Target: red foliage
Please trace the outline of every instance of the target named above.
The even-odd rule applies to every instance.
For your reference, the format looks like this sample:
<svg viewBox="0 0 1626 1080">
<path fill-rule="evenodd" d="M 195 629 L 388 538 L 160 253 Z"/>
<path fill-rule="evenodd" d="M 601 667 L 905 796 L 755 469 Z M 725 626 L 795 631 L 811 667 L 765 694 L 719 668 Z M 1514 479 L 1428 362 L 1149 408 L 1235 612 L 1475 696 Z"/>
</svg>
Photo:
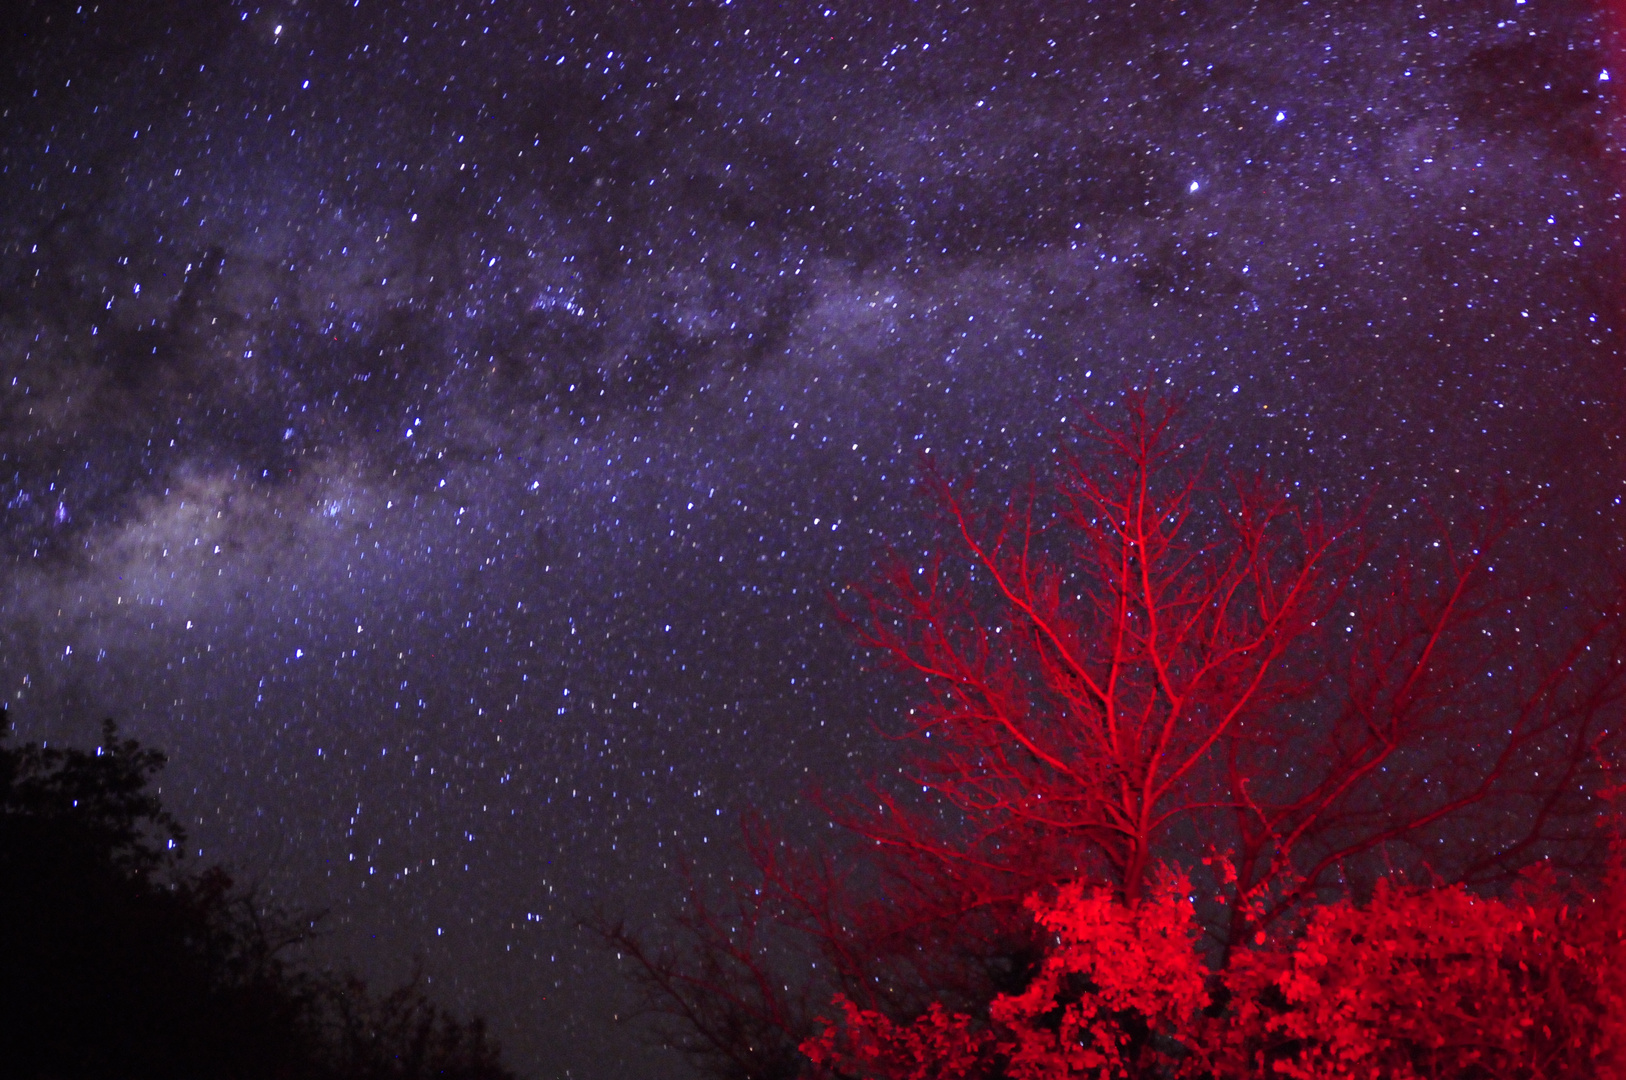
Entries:
<svg viewBox="0 0 1626 1080">
<path fill-rule="evenodd" d="M 994 1039 L 985 1031 L 974 1027 L 971 1018 L 963 1014 L 951 1014 L 935 1002 L 924 1015 L 907 1024 L 897 1024 L 877 1010 L 861 1010 L 842 995 L 833 1002 L 843 1012 L 839 1021 L 820 1019 L 827 1026 L 819 1036 L 802 1043 L 802 1050 L 817 1067 L 845 1076 L 877 1077 L 886 1080 L 969 1080 L 987 1074 Z"/>
<path fill-rule="evenodd" d="M 1002 1076 L 1017 1080 L 1045 1080 L 1065 1076 L 1122 1077 L 1149 1075 L 1153 1070 L 1184 1069 L 1195 1058 L 1170 1052 L 1195 1044 L 1202 1022 L 1200 1010 L 1207 1003 L 1206 968 L 1195 950 L 1196 926 L 1182 880 L 1170 874 L 1158 894 L 1128 906 L 1102 888 L 1073 885 L 1063 888 L 1051 903 L 1029 902 L 1031 914 L 1053 943 L 1029 985 L 1020 993 L 997 996 L 982 1018 L 949 1013 L 937 1004 L 910 1024 L 899 1024 L 876 1010 L 860 1010 L 842 997 L 836 1001 L 844 1015 L 802 1046 L 812 1062 L 840 1075 L 892 1080 L 938 1077 Z"/>
<path fill-rule="evenodd" d="M 990 1018 L 1006 1036 L 1002 1045 L 1012 1080 L 1035 1080 L 1074 1075 L 1117 1077 L 1143 1074 L 1150 1069 L 1172 1067 L 1176 1062 L 1163 1047 L 1191 1043 L 1200 1009 L 1208 1003 L 1205 981 L 1208 971 L 1195 951 L 1196 924 L 1182 878 L 1170 877 L 1161 891 L 1132 904 L 1121 903 L 1106 889 L 1073 884 L 1063 888 L 1053 903 L 1029 903 L 1038 922 L 1054 941 L 1030 986 L 1020 994 L 999 997 L 990 1008 Z"/>
<path fill-rule="evenodd" d="M 1626 875 L 1617 861 L 1596 895 L 1566 905 L 1551 881 L 1535 882 L 1513 901 L 1476 897 L 1460 886 L 1405 888 L 1382 882 L 1368 905 L 1335 902 L 1314 912 L 1302 932 L 1277 947 L 1239 952 L 1222 980 L 1235 1006 L 1219 1019 L 1205 1015 L 1207 969 L 1195 952 L 1193 909 L 1179 882 L 1128 907 L 1100 889 L 1069 886 L 1052 903 L 1031 905 L 1055 943 L 1026 992 L 998 997 L 980 1019 L 935 1007 L 910 1025 L 838 1000 L 844 1016 L 802 1047 L 815 1064 L 845 1076 L 879 1080 L 997 1076 L 1020 1080 L 1198 1076 L 1221 1080 L 1276 1076 L 1312 1080 L 1472 1078 L 1543 1080 L 1582 1076 L 1600 1080 L 1626 1079 Z"/>
<path fill-rule="evenodd" d="M 1622 933 L 1626 926 L 1624 898 L 1608 890 L 1577 908 L 1564 905 L 1550 889 L 1516 902 L 1476 897 L 1459 886 L 1418 889 L 1393 888 L 1383 883 L 1369 905 L 1333 904 L 1314 912 L 1303 936 L 1282 950 L 1240 954 L 1225 977 L 1239 1004 L 1233 1024 L 1224 1032 L 1226 1070 L 1238 1076 L 1268 1071 L 1302 1080 L 1380 1076 L 1403 1080 L 1440 1077 L 1550 1078 L 1584 1076 L 1607 1080 L 1626 1076 L 1626 988 Z M 1616 873 L 1608 889 L 1626 884 Z"/>
</svg>

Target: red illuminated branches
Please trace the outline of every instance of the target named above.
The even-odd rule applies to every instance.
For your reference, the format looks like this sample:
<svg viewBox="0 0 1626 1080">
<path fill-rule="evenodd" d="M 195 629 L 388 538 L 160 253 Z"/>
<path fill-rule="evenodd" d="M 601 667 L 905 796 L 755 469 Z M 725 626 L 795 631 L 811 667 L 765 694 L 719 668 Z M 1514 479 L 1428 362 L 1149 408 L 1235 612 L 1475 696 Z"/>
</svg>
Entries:
<svg viewBox="0 0 1626 1080">
<path fill-rule="evenodd" d="M 1304 689 L 1282 662 L 1325 614 L 1338 589 L 1326 568 L 1335 534 L 1283 494 L 1239 485 L 1218 529 L 1195 517 L 1198 476 L 1181 468 L 1167 410 L 1153 416 L 1137 405 L 1123 429 L 1097 429 L 1096 438 L 1112 464 L 1100 470 L 1071 455 L 1062 460 L 1050 508 L 1029 490 L 990 519 L 975 514 L 961 489 L 937 485 L 958 548 L 917 567 L 895 561 L 869 599 L 860 637 L 921 684 L 906 734 L 923 752 L 914 758 L 920 781 L 976 823 L 978 848 L 1010 833 L 1041 832 L 1090 849 L 1130 901 L 1138 896 L 1160 835 L 1210 776 L 1223 739 Z M 941 844 L 909 830 L 880 829 L 876 834 L 902 846 Z M 958 837 L 933 852 L 951 860 L 972 855 Z"/>
<path fill-rule="evenodd" d="M 898 881 L 980 881 L 972 904 L 1078 879 L 1108 882 L 1132 905 L 1156 861 L 1208 867 L 1225 909 L 1209 927 L 1228 952 L 1307 899 L 1397 870 L 1429 868 L 1447 880 L 1488 881 L 1562 848 L 1591 807 L 1585 779 L 1620 705 L 1623 669 L 1619 619 L 1536 594 L 1495 561 L 1514 516 L 1492 510 L 1411 543 L 1378 544 L 1371 524 L 1331 528 L 1311 506 L 1255 478 L 1216 484 L 1175 433 L 1175 410 L 1132 399 L 1119 426 L 1094 425 L 1077 451 L 1062 455 L 1049 486 L 1030 486 L 990 513 L 977 509 L 968 488 L 935 480 L 946 539 L 928 559 L 890 561 L 852 619 L 860 637 L 913 685 L 913 706 L 899 730 L 915 791 L 876 789 L 868 810 L 847 813 L 847 824 L 881 846 Z"/>
</svg>

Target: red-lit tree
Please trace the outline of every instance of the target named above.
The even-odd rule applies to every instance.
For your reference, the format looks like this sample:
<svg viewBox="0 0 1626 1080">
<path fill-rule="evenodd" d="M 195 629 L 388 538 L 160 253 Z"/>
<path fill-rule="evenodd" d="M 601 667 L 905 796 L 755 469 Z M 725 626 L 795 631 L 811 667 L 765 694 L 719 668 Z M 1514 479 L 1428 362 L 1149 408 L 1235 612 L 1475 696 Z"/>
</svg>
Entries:
<svg viewBox="0 0 1626 1080">
<path fill-rule="evenodd" d="M 1486 509 L 1406 543 L 1380 543 L 1371 521 L 1330 527 L 1313 507 L 1255 478 L 1219 484 L 1175 430 L 1175 409 L 1131 398 L 1121 425 L 1096 424 L 1058 462 L 1053 478 L 984 511 L 969 488 L 931 478 L 945 528 L 936 548 L 920 559 L 891 558 L 848 616 L 860 639 L 909 684 L 913 704 L 891 733 L 903 748 L 903 779 L 834 808 L 866 859 L 865 890 L 848 889 L 826 861 L 759 838 L 753 848 L 760 876 L 738 895 L 739 911 L 773 909 L 772 926 L 799 938 L 823 966 L 810 1000 L 839 992 L 846 1021 L 809 1046 L 824 1063 L 875 1076 L 909 1075 L 911 1056 L 953 1046 L 957 1070 L 1021 1071 L 1009 1038 L 1047 978 L 1073 997 L 1051 1000 L 1043 1030 L 1074 1008 L 1080 1033 L 1102 1030 L 1081 1001 L 1111 1013 L 1125 1040 L 1097 1048 L 1142 1064 L 1161 1054 L 1145 1002 L 1108 1004 L 1096 976 L 1058 967 L 1057 932 L 1041 917 L 1073 888 L 1138 912 L 1154 868 L 1177 867 L 1193 879 L 1217 967 L 1278 935 L 1311 900 L 1362 899 L 1385 873 L 1431 873 L 1438 884 L 1493 885 L 1538 859 L 1578 868 L 1601 859 L 1590 784 L 1619 724 L 1625 668 L 1619 614 L 1562 591 L 1535 591 L 1503 555 L 1518 515 Z M 752 1011 L 786 1018 L 754 1029 L 757 1041 L 803 1042 L 810 1025 L 769 971 L 772 950 L 739 951 L 735 916 L 696 925 L 687 957 L 622 937 L 662 998 L 692 1025 L 703 1016 L 716 1046 L 738 1015 L 724 978 L 672 981 L 728 954 L 776 1003 Z M 989 1066 L 988 1023 L 1002 1024 L 1008 1040 Z M 1171 944 L 1154 952 L 1171 972 L 1185 963 Z"/>
<path fill-rule="evenodd" d="M 1578 865 L 1598 856 L 1598 836 L 1576 826 L 1596 808 L 1586 785 L 1619 713 L 1625 674 L 1618 612 L 1587 607 L 1585 596 L 1540 595 L 1501 557 L 1516 515 L 1493 509 L 1407 545 L 1380 546 L 1369 522 L 1329 527 L 1314 509 L 1255 479 L 1209 488 L 1205 469 L 1172 430 L 1176 410 L 1132 399 L 1123 425 L 1087 430 L 1091 454 L 1063 454 L 1048 492 L 1024 491 L 988 515 L 977 512 L 965 488 L 935 482 L 950 541 L 921 563 L 893 559 L 853 620 L 860 637 L 915 687 L 914 705 L 900 728 L 911 783 L 903 791 L 879 789 L 843 822 L 887 850 L 891 871 L 911 879 L 1010 877 L 1022 895 L 1075 878 L 1109 883 L 1132 905 L 1156 860 L 1215 869 L 1226 910 L 1213 928 L 1226 950 L 1250 939 L 1305 900 L 1397 868 L 1480 884 L 1510 877 L 1522 864 L 1558 853 Z"/>
</svg>

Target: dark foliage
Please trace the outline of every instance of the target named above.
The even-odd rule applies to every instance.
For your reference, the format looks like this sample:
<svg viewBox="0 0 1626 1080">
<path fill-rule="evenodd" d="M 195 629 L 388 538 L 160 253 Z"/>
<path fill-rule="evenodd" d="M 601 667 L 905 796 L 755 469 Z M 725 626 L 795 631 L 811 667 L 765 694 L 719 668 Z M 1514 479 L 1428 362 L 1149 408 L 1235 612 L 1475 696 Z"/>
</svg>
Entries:
<svg viewBox="0 0 1626 1080">
<path fill-rule="evenodd" d="M 4 1074 L 16 1080 L 141 1080 L 148 1077 L 170 1080 L 418 1080 L 509 1080 L 481 1021 L 464 1021 L 437 1007 L 415 982 L 377 998 L 354 976 L 304 972 L 281 958 L 288 947 L 311 936 L 315 921 L 267 911 L 217 867 L 189 873 L 181 866 L 182 831 L 147 785 L 165 763 L 162 754 L 119 736 L 109 720 L 94 751 L 10 745 L 7 725 L 0 723 L 0 987 L 0 1044 L 6 1048 Z"/>
</svg>

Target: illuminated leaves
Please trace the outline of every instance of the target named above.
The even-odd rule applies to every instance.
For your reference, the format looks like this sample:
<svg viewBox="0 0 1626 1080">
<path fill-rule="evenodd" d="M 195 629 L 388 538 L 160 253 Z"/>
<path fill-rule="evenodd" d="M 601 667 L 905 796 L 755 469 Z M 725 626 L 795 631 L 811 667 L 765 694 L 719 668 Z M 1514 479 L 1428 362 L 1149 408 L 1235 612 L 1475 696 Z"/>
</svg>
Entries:
<svg viewBox="0 0 1626 1080">
<path fill-rule="evenodd" d="M 840 1021 L 824 1021 L 828 1025 L 821 1035 L 804 1043 L 802 1050 L 815 1065 L 843 1073 L 896 1080 L 966 1080 L 983 1075 L 994 1041 L 986 1031 L 974 1029 L 972 1019 L 962 1014 L 950 1014 L 938 1004 L 932 1005 L 926 1014 L 910 1024 L 896 1024 L 880 1012 L 860 1009 L 841 995 L 833 1003 L 843 1011 Z"/>
<path fill-rule="evenodd" d="M 984 1017 L 950 1014 L 937 1005 L 910 1025 L 837 999 L 843 1015 L 802 1048 L 816 1065 L 839 1075 L 881 1080 L 992 1077 L 1026 1080 L 1198 1076 L 1222 1080 L 1278 1076 L 1302 1080 L 1518 1078 L 1532 1080 L 1577 1076 L 1619 1080 L 1626 1075 L 1626 876 L 1616 864 L 1596 895 L 1567 903 L 1550 881 L 1533 883 L 1512 900 L 1477 897 L 1458 885 L 1419 890 L 1381 883 L 1369 905 L 1335 902 L 1312 912 L 1301 932 L 1282 944 L 1238 953 L 1221 979 L 1229 1010 L 1209 1009 L 1208 970 L 1195 951 L 1195 920 L 1181 881 L 1169 875 L 1157 894 L 1127 905 L 1103 889 L 1070 884 L 1051 902 L 1028 904 L 1053 944 L 1026 990 L 994 999 Z"/>
<path fill-rule="evenodd" d="M 1018 1080 L 1078 1075 L 1126 1078 L 1152 1065 L 1169 1065 L 1174 1062 L 1159 1046 L 1189 1041 L 1199 1009 L 1208 1002 L 1204 984 L 1206 970 L 1193 948 L 1196 926 L 1190 904 L 1181 898 L 1184 882 L 1170 878 L 1159 895 L 1131 905 L 1119 903 L 1107 889 L 1068 885 L 1051 904 L 1030 903 L 1038 921 L 1056 940 L 1031 986 L 1022 994 L 998 998 L 989 1010 L 994 1023 L 1010 1034 L 1003 1047 L 1009 1058 L 1009 1075 Z"/>
<path fill-rule="evenodd" d="M 1618 870 L 1592 898 L 1567 906 L 1550 885 L 1512 900 L 1478 898 L 1459 886 L 1407 890 L 1381 883 L 1370 904 L 1363 907 L 1338 902 L 1313 913 L 1301 937 L 1282 950 L 1238 954 L 1225 978 L 1238 1006 L 1224 1039 L 1230 1075 L 1277 1074 L 1293 1078 L 1491 1076 L 1497 1077 L 1626 1076 L 1622 1063 L 1626 990 L 1622 943 L 1626 912 Z"/>
<path fill-rule="evenodd" d="M 1030 901 L 1028 907 L 1054 943 L 1024 992 L 996 997 L 983 1020 L 946 1012 L 937 1004 L 912 1024 L 897 1024 L 878 1012 L 861 1010 L 838 998 L 843 1015 L 802 1048 L 816 1064 L 840 1074 L 890 1080 L 1001 1075 L 1016 1080 L 1080 1076 L 1114 1078 L 1146 1075 L 1149 1069 L 1177 1067 L 1188 1055 L 1177 1052 L 1199 1034 L 1207 971 L 1193 947 L 1197 930 L 1191 906 L 1183 897 L 1184 881 L 1168 875 L 1158 895 L 1129 905 L 1121 902 L 1107 889 L 1079 884 L 1065 886 L 1051 902 Z"/>
</svg>

